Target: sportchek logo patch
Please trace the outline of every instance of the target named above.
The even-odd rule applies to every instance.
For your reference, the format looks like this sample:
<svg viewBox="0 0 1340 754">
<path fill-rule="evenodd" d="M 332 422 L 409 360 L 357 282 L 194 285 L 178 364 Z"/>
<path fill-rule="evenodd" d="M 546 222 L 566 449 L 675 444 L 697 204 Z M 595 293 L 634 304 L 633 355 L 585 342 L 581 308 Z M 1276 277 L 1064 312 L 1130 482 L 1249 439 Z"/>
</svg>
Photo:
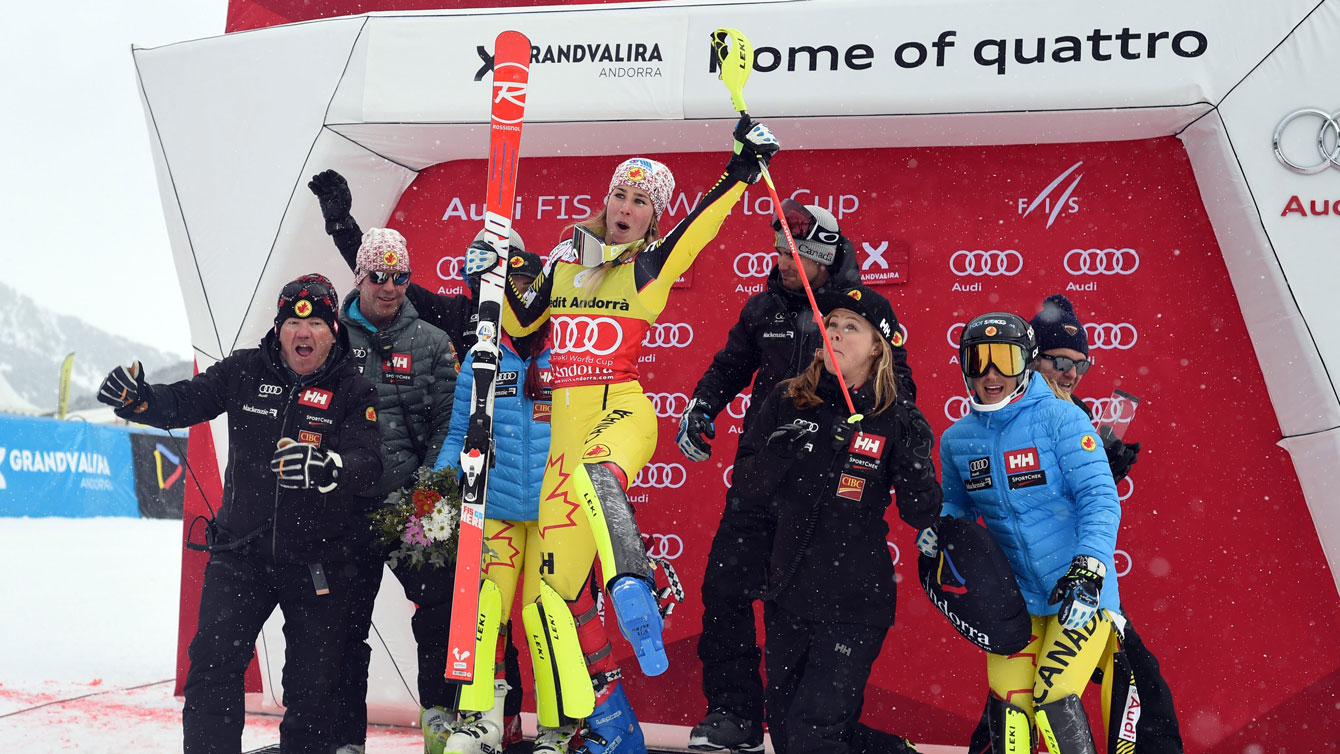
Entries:
<svg viewBox="0 0 1340 754">
<path fill-rule="evenodd" d="M 322 438 L 322 434 L 306 430 L 300 430 L 298 434 L 298 438 L 300 442 L 310 444 L 320 448 Z"/>
<path fill-rule="evenodd" d="M 308 388 L 303 390 L 299 398 L 299 404 L 323 410 L 329 408 L 333 397 L 332 393 L 328 391 L 316 388 Z"/>
<path fill-rule="evenodd" d="M 858 432 L 851 441 L 850 450 L 855 453 L 871 458 L 880 458 L 885 442 L 885 438 L 881 436 L 862 432 Z"/>
<path fill-rule="evenodd" d="M 1008 478 L 1008 485 L 1010 489 L 1020 489 L 1029 487 L 1046 485 L 1046 477 L 1045 472 L 1040 470 L 1010 475 Z"/>
<path fill-rule="evenodd" d="M 859 501 L 862 496 L 865 480 L 861 478 L 843 473 L 840 478 L 836 496 L 847 499 Z"/>
<path fill-rule="evenodd" d="M 1004 454 L 1005 464 L 1005 470 L 1008 475 L 1020 472 L 1035 471 L 1040 468 L 1037 451 L 1035 447 L 1009 451 Z"/>
</svg>

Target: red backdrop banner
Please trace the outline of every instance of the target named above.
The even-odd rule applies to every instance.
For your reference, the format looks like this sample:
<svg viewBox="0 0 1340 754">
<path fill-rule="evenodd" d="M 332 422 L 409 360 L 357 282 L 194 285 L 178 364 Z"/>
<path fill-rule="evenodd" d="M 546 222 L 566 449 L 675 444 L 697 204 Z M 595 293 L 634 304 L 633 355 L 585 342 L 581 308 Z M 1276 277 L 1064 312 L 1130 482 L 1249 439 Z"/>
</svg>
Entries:
<svg viewBox="0 0 1340 754">
<path fill-rule="evenodd" d="M 1144 141 L 1058 145 L 783 152 L 774 166 L 781 195 L 830 209 L 857 248 L 865 280 L 889 296 L 905 330 L 920 405 L 938 434 L 967 410 L 955 349 L 962 324 L 977 313 L 1006 309 L 1030 318 L 1048 293 L 1065 292 L 1087 325 L 1095 367 L 1078 389 L 1101 417 L 1111 408 L 1106 398 L 1118 387 L 1144 400 L 1126 439 L 1144 443 L 1139 462 L 1119 488 L 1124 508 L 1117 563 L 1127 613 L 1161 661 L 1176 696 L 1188 752 L 1219 750 L 1250 728 L 1278 741 L 1316 744 L 1318 731 L 1285 724 L 1300 714 L 1322 720 L 1335 717 L 1328 691 L 1340 690 L 1340 649 L 1319 626 L 1335 626 L 1340 610 L 1320 546 L 1278 429 L 1242 318 L 1184 150 L 1170 137 Z M 690 594 L 666 626 L 673 669 L 658 679 L 642 678 L 616 630 L 612 632 L 639 715 L 654 722 L 693 724 L 704 711 L 695 648 L 702 610 L 696 594 L 721 510 L 748 390 L 719 416 L 712 460 L 691 464 L 674 447 L 675 420 L 749 294 L 761 290 L 772 263 L 771 201 L 763 187 L 751 188 L 675 294 L 648 339 L 640 376 L 662 419 L 657 452 L 630 492 L 653 553 L 673 560 Z M 889 549 L 901 579 L 898 617 L 873 674 L 864 717 L 875 725 L 928 742 L 964 742 L 985 701 L 984 658 L 933 609 L 917 587 L 912 531 L 890 513 Z M 421 172 L 388 221 L 409 239 L 417 282 L 446 294 L 463 291 L 459 270 L 464 248 L 481 226 L 484 161 L 441 164 Z M 522 158 L 515 223 L 530 249 L 545 256 L 570 224 L 600 207 L 608 173 L 618 158 Z M 725 154 L 648 154 L 672 166 L 678 183 L 664 228 L 678 220 L 720 175 Z"/>
</svg>

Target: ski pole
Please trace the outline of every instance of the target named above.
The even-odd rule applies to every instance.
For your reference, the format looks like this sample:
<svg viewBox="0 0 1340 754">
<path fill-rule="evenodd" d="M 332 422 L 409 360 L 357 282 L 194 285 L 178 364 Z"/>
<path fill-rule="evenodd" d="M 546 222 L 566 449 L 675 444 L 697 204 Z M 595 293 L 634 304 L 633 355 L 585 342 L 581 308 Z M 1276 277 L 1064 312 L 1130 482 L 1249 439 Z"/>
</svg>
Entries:
<svg viewBox="0 0 1340 754">
<path fill-rule="evenodd" d="M 711 33 L 713 49 L 719 65 L 719 78 L 727 87 L 734 107 L 743 117 L 748 118 L 747 108 L 743 97 L 743 88 L 752 69 L 753 61 L 753 49 L 748 39 L 738 29 L 718 28 Z M 849 424 L 863 418 L 856 411 L 848 388 L 842 375 L 810 284 L 781 206 L 781 202 L 765 162 L 760 157 L 759 167 L 770 194 L 773 206 L 793 260 L 798 270 L 812 313 L 850 413 Z"/>
</svg>

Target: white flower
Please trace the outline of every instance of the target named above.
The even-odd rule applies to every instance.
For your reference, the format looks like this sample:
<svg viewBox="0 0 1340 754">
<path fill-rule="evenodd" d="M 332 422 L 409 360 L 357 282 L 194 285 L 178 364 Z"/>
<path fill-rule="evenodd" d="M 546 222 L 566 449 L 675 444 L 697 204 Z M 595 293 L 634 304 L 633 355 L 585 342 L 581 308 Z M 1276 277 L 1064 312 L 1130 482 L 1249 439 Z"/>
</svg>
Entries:
<svg viewBox="0 0 1340 754">
<path fill-rule="evenodd" d="M 433 542 L 446 542 L 451 540 L 455 535 L 457 523 L 457 515 L 455 510 L 448 506 L 436 506 L 436 511 L 424 517 L 421 521 L 425 534 Z"/>
</svg>

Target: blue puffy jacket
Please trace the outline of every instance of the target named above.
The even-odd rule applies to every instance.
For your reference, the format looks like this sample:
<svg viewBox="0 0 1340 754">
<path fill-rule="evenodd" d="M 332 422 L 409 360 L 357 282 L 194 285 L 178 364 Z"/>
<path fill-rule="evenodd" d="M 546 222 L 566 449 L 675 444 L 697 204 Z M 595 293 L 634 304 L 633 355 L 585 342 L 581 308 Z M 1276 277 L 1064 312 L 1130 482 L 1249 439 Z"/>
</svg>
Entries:
<svg viewBox="0 0 1340 754">
<path fill-rule="evenodd" d="M 1118 612 L 1120 604 L 1113 559 L 1120 516 L 1119 498 L 1102 444 L 1084 412 L 1069 401 L 1058 399 L 1042 378 L 1034 375 L 1021 399 L 995 412 L 971 412 L 951 426 L 941 438 L 943 513 L 958 518 L 981 518 L 1004 550 L 1032 615 L 1056 615 L 1060 606 L 1047 604 L 1048 596 L 1077 554 L 1099 558 L 1107 568 L 1099 606 Z"/>
<path fill-rule="evenodd" d="M 486 502 L 486 515 L 488 519 L 529 521 L 538 519 L 539 500 L 550 440 L 550 401 L 533 401 L 525 396 L 524 386 L 529 360 L 522 359 L 512 348 L 508 338 L 502 338 L 502 361 L 495 391 L 494 429 L 497 463 L 490 473 Z M 472 394 L 474 353 L 464 360 L 456 385 L 450 427 L 437 462 L 438 469 L 448 466 L 459 469 L 459 459 L 468 422 Z M 539 357 L 539 369 L 548 371 L 550 351 L 546 349 Z"/>
</svg>

